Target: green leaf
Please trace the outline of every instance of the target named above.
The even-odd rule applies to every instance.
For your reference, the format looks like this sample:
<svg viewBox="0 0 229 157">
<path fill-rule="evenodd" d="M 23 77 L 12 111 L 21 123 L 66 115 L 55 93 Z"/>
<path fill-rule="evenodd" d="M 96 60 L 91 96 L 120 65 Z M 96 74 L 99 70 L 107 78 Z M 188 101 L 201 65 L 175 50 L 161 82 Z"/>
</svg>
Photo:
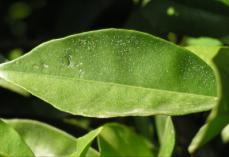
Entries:
<svg viewBox="0 0 229 157">
<path fill-rule="evenodd" d="M 193 36 L 204 36 L 221 37 L 229 34 L 229 24 L 228 7 L 222 5 L 217 2 L 213 2 L 208 0 L 203 1 L 195 0 L 190 1 L 172 0 L 174 1 L 168 0 L 153 0 L 144 7 L 137 9 L 133 13 L 130 18 L 127 27 L 130 28 L 150 32 L 153 34 L 164 35 L 170 32 L 178 34 L 183 35 L 183 34 Z"/>
<path fill-rule="evenodd" d="M 30 51 L 29 53 L 10 62 L 0 65 L 0 76 L 10 82 L 22 87 L 31 93 L 56 107 L 61 110 L 77 115 L 96 117 L 134 116 L 138 115 L 142 116 L 160 114 L 175 115 L 179 115 L 209 110 L 216 104 L 217 100 L 215 76 L 211 67 L 198 57 L 189 51 L 151 35 L 135 31 L 115 29 L 108 29 L 104 30 L 88 32 L 70 36 L 65 38 L 54 40 L 44 43 Z"/>
<path fill-rule="evenodd" d="M 148 139 L 152 139 L 154 136 L 154 126 L 152 122 L 152 117 L 133 117 L 134 122 L 136 129 L 137 132 L 143 136 Z"/>
<path fill-rule="evenodd" d="M 23 53 L 24 53 L 22 49 L 18 48 L 10 50 L 10 52 L 8 52 L 8 58 L 7 56 L 8 60 L 12 60 L 17 58 L 23 55 Z"/>
<path fill-rule="evenodd" d="M 204 51 L 204 47 L 203 47 L 199 49 L 195 47 L 195 52 L 196 54 L 200 53 L 200 56 L 208 58 L 209 63 L 212 67 L 216 67 L 214 69 L 217 77 L 218 83 L 218 90 L 220 99 L 217 106 L 216 105 L 209 116 L 207 121 L 205 125 L 201 128 L 193 139 L 189 147 L 189 152 L 193 153 L 195 151 L 200 147 L 205 144 L 213 138 L 220 133 L 220 132 L 229 122 L 229 86 L 228 82 L 229 74 L 228 68 L 229 52 L 229 48 L 221 48 L 221 49 L 205 47 Z M 210 55 L 203 55 L 207 51 L 212 54 Z"/>
<path fill-rule="evenodd" d="M 172 156 L 173 151 L 175 144 L 175 132 L 171 117 L 169 116 L 156 116 L 155 118 L 156 122 L 156 126 L 159 139 L 160 146 L 159 151 L 158 157 L 168 157 Z"/>
<path fill-rule="evenodd" d="M 60 130 L 43 123 L 31 120 L 20 120 L 14 119 L 16 120 L 4 120 L 5 122 L 11 126 L 19 133 L 22 138 L 31 149 L 35 155 L 36 156 L 64 156 L 69 155 L 76 151 L 76 139 L 73 137 Z M 19 147 L 9 147 L 13 149 L 16 148 L 21 148 Z"/>
<path fill-rule="evenodd" d="M 11 127 L 1 120 L 0 121 L 0 156 L 7 157 L 24 156 L 30 157 L 34 157 L 34 155 L 30 148 L 28 147 L 24 141 L 16 131 Z"/>
<path fill-rule="evenodd" d="M 211 140 L 220 133 L 220 132 L 223 128 L 229 121 L 228 117 L 219 116 L 210 121 L 206 122 L 206 124 L 201 127 L 195 136 L 192 140 L 190 146 L 189 144 L 188 151 L 191 153 L 193 153 L 202 146 L 204 145 Z"/>
<path fill-rule="evenodd" d="M 8 89 L 17 93 L 25 96 L 29 95 L 30 94 L 23 89 L 19 87 L 14 85 L 14 84 L 8 82 L 0 77 L 0 87 L 2 87 Z M 6 61 L 6 60 L 0 53 L 0 63 L 2 63 Z"/>
<path fill-rule="evenodd" d="M 191 51 L 201 58 L 203 60 L 209 65 L 210 65 L 216 74 L 217 70 L 217 68 L 216 70 L 215 65 L 212 60 L 213 60 L 213 59 L 217 54 L 221 47 L 219 46 L 204 46 L 196 45 L 192 46 L 189 46 L 185 48 Z"/>
<path fill-rule="evenodd" d="M 101 129 L 99 128 L 93 131 L 78 139 L 58 129 L 46 124 L 37 121 L 31 120 L 24 120 L 14 119 L 12 120 L 4 120 L 7 124 L 11 126 L 19 133 L 21 137 L 32 150 L 36 156 L 65 156 L 69 155 L 76 154 L 80 156 L 92 156 L 96 157 L 99 156 L 98 152 L 92 148 L 89 148 L 91 142 L 97 135 Z"/>
<path fill-rule="evenodd" d="M 149 142 L 142 137 L 136 134 L 131 130 L 125 126 L 118 124 L 114 123 L 110 123 L 103 126 L 103 129 L 100 134 L 98 139 L 99 149 L 100 149 L 101 157 L 110 156 L 117 156 L 121 157 L 128 156 L 148 156 L 152 157 L 155 156 L 151 151 L 152 146 Z"/>
<path fill-rule="evenodd" d="M 9 82 L 4 79 L 3 80 L 0 76 L 0 86 L 4 88 L 12 91 L 22 95 L 25 96 L 29 96 L 29 93 L 25 90 Z"/>
<path fill-rule="evenodd" d="M 100 153 L 95 150 L 96 149 L 89 148 L 89 149 L 86 155 L 84 156 L 87 157 L 100 157 Z"/>
<path fill-rule="evenodd" d="M 71 156 L 84 157 L 86 153 L 87 153 L 90 146 L 90 145 L 95 138 L 99 135 L 103 128 L 101 127 L 97 129 L 96 129 L 81 137 L 77 139 L 77 146 L 76 153 L 75 153 Z"/>
<path fill-rule="evenodd" d="M 190 46 L 195 45 L 210 46 L 220 46 L 224 44 L 219 40 L 214 38 L 206 37 L 192 38 L 194 37 L 187 37 L 184 42 L 185 45 Z"/>
<path fill-rule="evenodd" d="M 226 5 L 227 6 L 229 6 L 229 0 L 215 0 L 218 1 Z"/>
<path fill-rule="evenodd" d="M 102 126 L 77 139 L 77 151 L 70 156 L 85 156 L 85 154 L 89 156 L 91 153 L 91 156 L 130 156 L 134 155 L 136 156 L 140 155 L 149 156 L 154 156 L 151 151 L 152 147 L 152 145 L 146 140 L 142 137 L 136 134 L 131 130 L 125 126 L 118 124 L 114 123 L 110 123 Z M 89 148 L 92 141 L 97 137 L 98 139 L 98 145 L 100 150 L 100 154 L 94 150 L 90 148 L 88 152 L 88 148 Z"/>
<path fill-rule="evenodd" d="M 229 141 L 229 124 L 227 125 L 226 126 L 223 130 L 222 129 L 221 136 L 222 138 L 225 143 L 228 143 Z"/>
</svg>

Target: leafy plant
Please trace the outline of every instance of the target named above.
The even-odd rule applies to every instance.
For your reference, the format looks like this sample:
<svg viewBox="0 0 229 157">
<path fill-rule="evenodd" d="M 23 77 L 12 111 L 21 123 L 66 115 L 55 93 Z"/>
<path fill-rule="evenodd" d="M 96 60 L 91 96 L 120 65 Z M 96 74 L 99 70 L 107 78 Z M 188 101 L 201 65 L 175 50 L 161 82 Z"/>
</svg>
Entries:
<svg viewBox="0 0 229 157">
<path fill-rule="evenodd" d="M 23 119 L 9 119 L 1 118 L 0 123 L 0 156 L 68 156 L 72 157 L 125 156 L 151 156 L 168 157 L 172 156 L 176 145 L 176 131 L 172 118 L 199 112 L 211 111 L 205 123 L 193 138 L 188 148 L 189 153 L 193 153 L 221 133 L 222 139 L 226 144 L 229 140 L 229 47 L 223 45 L 223 41 L 206 37 L 199 38 L 185 37 L 179 45 L 147 33 L 126 29 L 116 29 L 112 28 L 81 33 L 43 43 L 36 47 L 26 54 L 10 61 L 2 60 L 0 66 L 0 86 L 26 96 L 33 95 L 48 103 L 60 111 L 72 116 L 71 120 L 67 118 L 62 122 L 70 124 L 74 127 L 81 127 L 88 131 L 84 135 L 77 137 L 53 126 L 35 120 Z M 148 13 L 153 8 L 155 12 L 165 10 L 160 8 L 167 8 L 167 12 L 160 14 L 165 20 L 159 23 L 163 34 L 167 27 L 167 23 L 172 23 L 171 27 L 174 32 L 183 33 L 188 29 L 176 27 L 176 22 L 186 21 L 186 15 L 190 12 L 194 24 L 198 26 L 196 31 L 186 34 L 192 35 L 197 33 L 201 30 L 205 30 L 207 24 L 214 25 L 203 34 L 217 36 L 217 32 L 211 30 L 216 27 L 220 30 L 219 34 L 228 33 L 227 27 L 229 23 L 228 18 L 221 15 L 213 15 L 205 11 L 191 8 L 184 3 L 166 1 L 162 3 L 156 0 L 151 2 L 145 1 L 134 1 L 143 7 L 132 15 L 127 24 L 135 23 L 136 16 L 142 16 L 149 23 L 139 27 L 147 27 L 153 32 L 158 28 L 153 20 L 159 20 Z M 90 118 L 100 119 L 132 116 L 137 124 L 137 128 L 115 122 L 111 122 L 95 127 L 89 127 Z M 224 25 L 215 24 L 212 16 L 216 19 L 219 18 Z M 227 1 L 219 1 L 221 5 L 228 5 Z M 202 17 L 205 21 L 205 26 L 199 23 Z M 90 117 L 82 122 L 79 117 Z M 175 17 L 179 14 L 183 15 L 181 18 Z M 199 13 L 204 16 L 197 17 Z"/>
<path fill-rule="evenodd" d="M 207 123 L 199 132 L 189 148 L 191 152 L 200 145 L 205 143 L 214 136 L 228 123 L 227 106 L 227 97 L 223 95 L 224 91 L 227 86 L 227 75 L 221 71 L 226 70 L 227 64 L 228 48 L 216 48 L 206 55 L 204 49 L 190 48 L 200 56 L 200 58 L 193 53 L 187 50 L 150 35 L 134 31 L 111 29 L 90 32 L 50 41 L 41 45 L 34 49 L 26 55 L 7 63 L 3 63 L 0 67 L 1 74 L 1 78 L 14 85 L 25 90 L 55 106 L 59 109 L 69 113 L 78 115 L 102 118 L 120 116 L 141 116 L 162 114 L 171 115 L 179 115 L 208 110 L 215 107 Z M 136 153 L 131 148 L 128 152 L 128 147 L 135 147 L 134 140 L 137 144 L 140 139 L 123 130 L 121 126 L 111 125 L 108 130 L 101 134 L 99 140 L 99 144 L 101 156 L 105 155 L 132 155 L 138 153 L 150 155 L 146 145 L 136 146 Z M 71 147 L 63 146 L 65 143 L 61 136 L 52 132 L 50 137 L 49 130 L 41 131 L 39 125 L 35 127 L 26 125 L 35 125 L 19 121 L 8 122 L 17 130 L 13 132 L 18 136 L 21 134 L 28 138 L 29 133 L 31 139 L 42 132 L 44 132 L 48 134 L 42 144 L 53 146 L 52 144 L 45 143 L 44 141 L 52 142 L 59 148 L 51 148 L 45 147 L 49 153 L 52 149 L 62 150 L 66 155 Z M 170 156 L 174 145 L 174 136 L 170 132 L 174 130 L 171 119 L 167 118 L 157 117 L 157 125 L 161 147 L 159 152 L 159 156 Z M 86 153 L 85 149 L 89 147 L 90 141 L 93 140 L 102 129 L 94 131 L 83 137 L 79 138 L 79 145 L 75 144 L 77 157 Z M 24 139 L 35 153 L 39 146 L 30 144 L 30 139 Z M 51 136 L 55 136 L 60 139 L 53 142 Z M 57 152 L 53 151 L 54 155 L 62 155 Z M 38 130 L 26 129 L 27 126 Z M 3 122 L 1 123 L 13 130 Z M 216 84 L 219 89 L 217 94 Z M 39 148 L 38 153 L 43 152 Z M 117 145 L 112 142 L 117 141 Z M 62 146 L 58 146 L 59 141 Z M 82 151 L 77 152 L 77 148 Z M 165 145 L 164 142 L 170 142 Z M 220 103 L 216 106 L 217 101 Z M 123 141 L 124 146 L 121 146 Z M 15 133 L 18 131 L 19 135 Z"/>
</svg>

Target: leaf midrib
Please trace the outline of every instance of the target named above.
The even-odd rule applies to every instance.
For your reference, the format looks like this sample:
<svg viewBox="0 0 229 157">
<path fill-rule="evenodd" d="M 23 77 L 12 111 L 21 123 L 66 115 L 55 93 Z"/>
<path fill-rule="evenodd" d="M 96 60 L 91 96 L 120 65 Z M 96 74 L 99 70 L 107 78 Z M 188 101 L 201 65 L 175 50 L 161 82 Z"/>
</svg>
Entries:
<svg viewBox="0 0 229 157">
<path fill-rule="evenodd" d="M 0 74 L 0 78 L 2 78 L 11 82 L 11 80 L 6 76 L 5 76 L 4 72 L 7 72 L 22 73 L 34 75 L 40 75 L 47 76 L 51 78 L 61 79 L 63 78 L 69 80 L 73 80 L 85 82 L 96 84 L 96 83 L 103 84 L 111 86 L 112 85 L 123 87 L 132 88 L 139 88 L 145 90 L 156 91 L 168 93 L 173 93 L 182 95 L 182 94 L 186 95 L 190 95 L 202 97 L 207 97 L 215 99 L 218 99 L 218 97 L 216 96 L 203 95 L 199 94 L 184 92 L 175 91 L 163 89 L 149 88 L 140 86 L 136 86 L 124 84 L 117 83 L 111 82 L 95 81 L 93 80 L 77 79 L 73 77 L 69 77 L 61 75 L 53 75 L 41 73 L 39 74 L 31 72 L 16 71 L 12 70 L 0 70 Z M 2 72 L 3 74 L 2 76 L 1 74 Z M 19 86 L 21 87 L 20 84 Z"/>
</svg>

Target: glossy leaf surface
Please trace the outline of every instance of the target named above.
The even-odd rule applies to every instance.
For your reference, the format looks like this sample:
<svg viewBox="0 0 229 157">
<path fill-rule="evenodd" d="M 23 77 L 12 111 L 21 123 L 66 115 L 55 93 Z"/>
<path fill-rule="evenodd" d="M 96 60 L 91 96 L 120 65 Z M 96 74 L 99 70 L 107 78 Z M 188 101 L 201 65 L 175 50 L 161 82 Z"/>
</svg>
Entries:
<svg viewBox="0 0 229 157">
<path fill-rule="evenodd" d="M 2 87 L 8 89 L 17 93 L 20 94 L 24 95 L 25 96 L 30 94 L 24 90 L 23 89 L 19 87 L 14 85 L 14 84 L 8 82 L 2 78 L 0 76 L 0 87 Z M 0 63 L 4 63 L 6 60 L 0 53 Z"/>
<path fill-rule="evenodd" d="M 29 147 L 17 132 L 10 126 L 6 124 L 6 123 L 1 120 L 0 121 L 0 156 L 6 157 L 23 156 L 34 157 L 34 155 L 30 148 Z"/>
<path fill-rule="evenodd" d="M 152 151 L 151 149 L 152 147 L 150 143 L 142 137 L 138 135 L 131 130 L 127 127 L 119 124 L 114 123 L 103 125 L 103 129 L 99 135 L 99 139 L 98 142 L 101 155 L 101 157 L 112 156 L 117 156 L 121 157 L 130 156 L 139 156 L 152 157 L 156 155 L 151 152 Z"/>
<path fill-rule="evenodd" d="M 75 153 L 71 156 L 75 156 L 84 157 L 86 153 L 87 153 L 92 142 L 96 137 L 97 139 L 98 134 L 99 135 L 103 128 L 101 127 L 99 128 L 94 130 L 81 137 L 77 139 L 77 146 L 76 153 Z"/>
<path fill-rule="evenodd" d="M 215 106 L 208 118 L 206 123 L 198 132 L 192 141 L 189 147 L 189 151 L 192 153 L 198 149 L 200 147 L 205 144 L 221 132 L 221 131 L 229 122 L 229 94 L 228 96 L 229 90 L 229 86 L 228 82 L 229 74 L 228 68 L 229 52 L 229 48 L 221 48 L 221 49 L 213 47 L 196 47 L 192 50 L 194 50 L 196 54 L 200 54 L 201 57 L 206 58 L 206 60 L 208 60 L 209 65 L 211 65 L 215 71 L 216 75 L 217 75 L 219 96 L 220 98 L 217 106 Z M 205 53 L 208 52 L 209 54 Z"/>
<path fill-rule="evenodd" d="M 11 126 L 16 130 L 26 143 L 31 149 L 36 156 L 62 156 L 69 155 L 74 152 L 76 151 L 76 139 L 73 137 L 60 130 L 43 123 L 35 121 L 29 120 L 5 120 L 5 122 Z"/>
<path fill-rule="evenodd" d="M 157 116 L 155 117 L 156 121 L 157 133 L 158 133 L 159 141 L 160 144 L 158 157 L 168 157 L 172 156 L 172 154 L 175 144 L 175 132 L 172 120 L 170 116 Z"/>
<path fill-rule="evenodd" d="M 136 115 L 144 116 L 158 114 L 178 115 L 209 110 L 215 105 L 217 100 L 215 76 L 212 69 L 203 61 L 195 55 L 184 49 L 163 40 L 147 34 L 135 31 L 114 29 L 109 29 L 105 30 L 95 31 L 75 35 L 60 39 L 50 41 L 40 45 L 24 56 L 13 61 L 0 65 L 0 74 L 2 78 L 25 89 L 34 95 L 50 103 L 59 109 L 73 114 L 94 117 L 108 117 Z"/>
</svg>

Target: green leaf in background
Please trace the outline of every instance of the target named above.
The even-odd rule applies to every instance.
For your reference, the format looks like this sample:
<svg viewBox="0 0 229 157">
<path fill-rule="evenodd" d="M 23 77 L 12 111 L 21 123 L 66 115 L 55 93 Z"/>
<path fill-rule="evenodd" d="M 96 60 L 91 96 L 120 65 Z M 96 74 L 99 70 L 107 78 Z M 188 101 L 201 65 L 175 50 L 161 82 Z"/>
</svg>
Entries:
<svg viewBox="0 0 229 157">
<path fill-rule="evenodd" d="M 8 52 L 8 57 L 7 58 L 8 60 L 12 60 L 17 58 L 23 55 L 23 53 L 24 53 L 22 49 L 18 48 L 10 50 L 9 54 Z"/>
<path fill-rule="evenodd" d="M 145 6 L 147 4 L 152 0 L 132 0 L 134 4 L 135 3 L 137 5 Z"/>
<path fill-rule="evenodd" d="M 91 131 L 90 123 L 90 119 L 88 118 L 84 118 L 86 117 L 78 119 L 65 117 L 63 120 L 64 123 L 71 125 L 75 127 L 81 128 L 81 129 L 89 131 L 90 129 Z"/>
<path fill-rule="evenodd" d="M 37 121 L 31 120 L 24 120 L 14 119 L 12 120 L 4 120 L 4 122 L 0 121 L 0 131 L 1 135 L 0 144 L 6 146 L 0 148 L 0 155 L 11 156 L 33 156 L 33 152 L 37 156 L 65 156 L 94 157 L 121 154 L 125 156 L 135 155 L 136 156 L 154 156 L 150 142 L 135 133 L 127 127 L 119 124 L 114 123 L 106 124 L 96 129 L 77 139 L 66 133 L 60 130 L 46 124 Z M 101 152 L 99 153 L 94 149 L 89 147 L 95 138 L 99 138 L 98 142 L 99 148 Z M 10 143 L 6 140 L 10 139 L 13 138 L 14 143 Z M 13 148 L 20 148 L 18 150 Z M 10 144 L 5 145 L 7 142 Z"/>
<path fill-rule="evenodd" d="M 0 76 L 8 81 L 25 89 L 34 95 L 48 102 L 59 109 L 73 114 L 94 117 L 134 116 L 138 115 L 142 116 L 159 114 L 178 115 L 204 111 L 211 109 L 217 103 L 216 84 L 215 77 L 212 69 L 205 62 L 189 51 L 151 35 L 135 31 L 115 29 L 107 29 L 105 30 L 95 31 L 74 35 L 64 38 L 50 41 L 35 48 L 29 53 L 10 62 L 0 65 Z"/>
<path fill-rule="evenodd" d="M 35 155 L 36 156 L 64 156 L 69 155 L 76 151 L 76 139 L 68 134 L 60 130 L 43 123 L 37 121 L 29 120 L 20 120 L 17 119 L 13 120 L 4 120 L 4 121 L 15 129 L 26 143 L 31 149 Z M 9 147 L 13 149 L 17 147 Z M 18 156 L 20 155 L 16 155 L 14 156 Z"/>
<path fill-rule="evenodd" d="M 229 64 L 228 65 L 229 55 L 229 48 L 221 48 L 221 49 L 214 47 L 204 47 L 200 48 L 196 47 L 193 50 L 202 57 L 208 58 L 209 66 L 210 64 L 213 68 L 217 76 L 218 82 L 218 90 L 220 99 L 217 106 L 212 110 L 211 114 L 210 114 L 206 123 L 199 131 L 193 139 L 189 147 L 189 152 L 193 153 L 195 151 L 200 147 L 205 144 L 217 135 L 229 122 L 229 86 L 228 82 L 229 74 L 228 68 Z M 207 56 L 206 53 L 208 50 L 209 54 Z"/>
<path fill-rule="evenodd" d="M 18 20 L 23 19 L 27 17 L 31 14 L 31 9 L 28 5 L 27 3 L 23 2 L 16 2 L 12 4 L 9 8 L 9 10 L 8 15 L 10 19 L 14 20 Z"/>
<path fill-rule="evenodd" d="M 103 128 L 101 127 L 99 128 L 94 130 L 88 133 L 84 136 L 81 137 L 77 139 L 76 153 L 75 153 L 71 156 L 76 157 L 74 156 L 80 157 L 84 157 L 86 153 L 87 153 L 90 146 L 90 145 L 95 138 L 99 135 Z"/>
<path fill-rule="evenodd" d="M 127 127 L 123 125 L 115 123 L 110 123 L 102 126 L 77 139 L 77 149 L 76 153 L 73 153 L 72 156 L 85 156 L 85 152 L 89 157 L 89 153 L 91 153 L 95 150 L 91 149 L 89 152 L 88 149 L 90 145 L 95 138 L 98 138 L 98 145 L 100 152 L 100 153 L 95 152 L 92 156 L 102 156 L 100 157 L 107 156 L 143 156 L 154 156 L 153 152 L 151 152 L 152 150 L 152 146 L 149 141 L 148 141 L 142 137 L 136 134 L 131 130 Z"/>
<path fill-rule="evenodd" d="M 228 46 L 229 44 L 229 35 L 224 37 L 223 37 L 220 39 L 223 44 Z"/>
<path fill-rule="evenodd" d="M 23 138 L 21 138 L 19 134 L 10 126 L 4 122 L 0 120 L 0 156 L 5 157 L 12 157 L 21 156 L 34 157 L 34 155 L 30 148 L 26 144 Z"/>
<path fill-rule="evenodd" d="M 160 116 L 160 115 L 155 117 L 156 122 L 156 126 L 160 144 L 158 157 L 168 157 L 172 156 L 173 151 L 175 144 L 175 132 L 172 120 L 170 116 Z"/>
<path fill-rule="evenodd" d="M 131 17 L 127 23 L 127 28 L 135 29 L 143 31 L 151 32 L 152 34 L 163 35 L 168 34 L 166 33 L 172 32 L 178 34 L 194 36 L 201 36 L 222 37 L 229 34 L 229 20 L 228 7 L 220 4 L 220 3 L 212 1 L 213 2 L 209 2 L 209 0 L 194 1 L 174 0 L 173 1 L 167 0 L 152 0 L 143 7 L 138 9 L 132 13 Z M 220 12 L 227 12 L 221 15 Z"/>
<path fill-rule="evenodd" d="M 100 153 L 95 150 L 96 149 L 90 148 L 89 148 L 87 153 L 86 153 L 85 157 L 100 157 Z"/>
<path fill-rule="evenodd" d="M 114 123 L 110 123 L 102 126 L 96 129 L 77 139 L 77 151 L 70 156 L 85 156 L 85 154 L 89 156 L 89 155 L 94 156 L 131 156 L 151 156 L 151 157 L 155 155 L 152 151 L 152 147 L 151 143 L 144 138 L 138 135 L 132 131 L 132 130 L 125 126 L 120 124 Z M 98 138 L 98 146 L 100 151 L 99 153 L 95 151 L 96 150 L 90 148 L 88 152 L 88 149 L 95 138 Z"/>
<path fill-rule="evenodd" d="M 152 157 L 156 155 L 151 151 L 152 147 L 150 143 L 147 140 L 140 136 L 136 134 L 126 126 L 114 123 L 110 123 L 103 126 L 103 130 L 101 132 L 99 136 L 98 143 L 101 155 L 101 157 L 110 156 L 117 156 L 121 157 L 130 156 L 134 156 L 138 157 L 143 156 L 147 156 Z"/>
<path fill-rule="evenodd" d="M 201 46 L 221 46 L 224 44 L 219 40 L 214 38 L 206 37 L 192 38 L 194 37 L 187 37 L 184 42 L 184 45 L 187 46 L 199 45 L 199 46 L 203 45 Z"/>
<path fill-rule="evenodd" d="M 221 134 L 222 139 L 224 143 L 228 143 L 229 141 L 229 124 L 227 125 L 226 126 L 222 131 Z"/>
<path fill-rule="evenodd" d="M 218 1 L 228 6 L 229 6 L 229 0 L 215 0 Z"/>
<path fill-rule="evenodd" d="M 94 149 L 89 147 L 91 142 L 95 138 L 101 129 L 102 128 L 99 128 L 89 133 L 84 136 L 77 139 L 66 133 L 49 125 L 37 121 L 31 120 L 12 119 L 14 120 L 4 120 L 7 124 L 12 127 L 17 131 L 20 136 L 20 137 L 31 149 L 35 155 L 36 156 L 79 156 L 98 157 L 99 153 Z M 18 153 L 13 156 L 23 156 L 19 153 Z M 11 149 L 15 147 L 11 147 L 10 146 L 9 151 L 13 151 Z M 0 142 L 5 142 L 1 138 Z M 18 147 L 22 149 L 24 148 L 22 147 Z"/>
<path fill-rule="evenodd" d="M 153 138 L 155 134 L 154 125 L 152 121 L 152 117 L 133 117 L 136 128 L 138 132 L 146 138 L 148 139 L 152 139 Z"/>
<path fill-rule="evenodd" d="M 218 75 L 217 70 L 215 66 L 215 65 L 212 60 L 213 60 L 213 59 L 217 54 L 221 47 L 219 46 L 204 46 L 198 45 L 194 45 L 192 46 L 188 46 L 185 48 L 189 50 L 198 56 L 208 64 L 213 69 L 216 74 L 217 72 L 216 76 Z"/>
</svg>

